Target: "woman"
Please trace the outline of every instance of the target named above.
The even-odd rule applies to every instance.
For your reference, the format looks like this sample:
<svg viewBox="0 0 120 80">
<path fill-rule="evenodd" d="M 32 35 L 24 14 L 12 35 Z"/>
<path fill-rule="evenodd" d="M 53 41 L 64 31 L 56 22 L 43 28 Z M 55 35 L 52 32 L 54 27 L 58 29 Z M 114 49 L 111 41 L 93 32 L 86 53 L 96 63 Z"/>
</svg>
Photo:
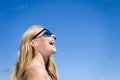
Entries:
<svg viewBox="0 0 120 80">
<path fill-rule="evenodd" d="M 34 26 L 25 32 L 22 39 L 20 48 L 19 53 L 19 58 L 15 68 L 15 70 L 12 76 L 12 80 L 58 80 L 58 77 L 56 67 L 54 60 L 52 56 L 55 52 L 56 53 L 55 41 L 56 39 L 55 35 L 50 32 L 46 29 L 41 26 L 37 25 Z"/>
</svg>

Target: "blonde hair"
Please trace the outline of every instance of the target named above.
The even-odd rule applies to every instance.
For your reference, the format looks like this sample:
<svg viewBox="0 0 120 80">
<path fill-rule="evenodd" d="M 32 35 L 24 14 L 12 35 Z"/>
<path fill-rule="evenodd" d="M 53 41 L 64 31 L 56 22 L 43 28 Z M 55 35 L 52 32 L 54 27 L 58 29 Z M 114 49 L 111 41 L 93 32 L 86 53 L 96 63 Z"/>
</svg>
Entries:
<svg viewBox="0 0 120 80">
<path fill-rule="evenodd" d="M 33 51 L 34 53 L 34 50 L 32 46 L 30 44 L 31 41 L 33 36 L 36 34 L 36 30 L 39 30 L 37 29 L 42 28 L 42 26 L 36 25 L 34 25 L 34 26 L 26 31 L 23 36 L 22 39 L 19 51 L 19 57 L 17 62 L 13 73 L 11 77 L 11 80 L 22 80 L 23 73 L 24 73 L 26 69 L 30 64 L 32 60 L 32 59 L 34 56 Z M 47 65 L 46 64 L 46 68 L 48 73 L 52 78 L 52 80 L 58 80 L 57 71 L 55 62 L 52 56 L 49 58 Z"/>
</svg>

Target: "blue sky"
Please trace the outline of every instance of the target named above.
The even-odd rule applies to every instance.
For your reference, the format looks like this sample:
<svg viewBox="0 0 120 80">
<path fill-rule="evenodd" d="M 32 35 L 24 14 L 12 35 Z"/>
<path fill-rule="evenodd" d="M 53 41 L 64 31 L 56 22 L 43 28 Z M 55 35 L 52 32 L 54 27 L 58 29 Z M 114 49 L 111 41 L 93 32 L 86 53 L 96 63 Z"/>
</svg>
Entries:
<svg viewBox="0 0 120 80">
<path fill-rule="evenodd" d="M 1 27 L 0 32 L 0 46 L 1 44 L 0 51 L 0 80 L 9 80 L 9 78 L 11 71 L 11 67 L 16 63 L 17 57 L 17 53 L 22 35 L 30 26 L 37 24 L 41 25 L 47 28 L 52 32 L 56 34 L 57 39 L 56 44 L 57 48 L 57 52 L 54 56 L 56 61 L 57 66 L 60 80 L 120 80 L 120 1 L 118 0 L 1 0 L 0 3 L 0 23 Z"/>
</svg>

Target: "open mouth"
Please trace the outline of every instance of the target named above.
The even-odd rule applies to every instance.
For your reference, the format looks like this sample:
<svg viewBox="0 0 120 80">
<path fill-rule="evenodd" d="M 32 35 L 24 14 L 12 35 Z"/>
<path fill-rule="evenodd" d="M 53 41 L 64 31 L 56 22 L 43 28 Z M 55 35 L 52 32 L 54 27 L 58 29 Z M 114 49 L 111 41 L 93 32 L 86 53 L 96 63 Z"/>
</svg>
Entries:
<svg viewBox="0 0 120 80">
<path fill-rule="evenodd" d="M 50 41 L 49 44 L 53 46 L 55 43 L 54 41 Z"/>
<path fill-rule="evenodd" d="M 55 52 L 56 52 L 55 40 L 50 40 L 49 43 L 51 49 Z"/>
</svg>

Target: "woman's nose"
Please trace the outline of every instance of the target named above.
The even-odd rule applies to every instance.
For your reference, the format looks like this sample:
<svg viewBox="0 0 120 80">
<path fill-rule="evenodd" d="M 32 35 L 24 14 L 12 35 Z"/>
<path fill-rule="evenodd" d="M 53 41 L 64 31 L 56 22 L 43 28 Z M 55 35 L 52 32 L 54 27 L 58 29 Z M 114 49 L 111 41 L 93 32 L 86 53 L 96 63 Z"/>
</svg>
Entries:
<svg viewBox="0 0 120 80">
<path fill-rule="evenodd" d="M 50 36 L 56 40 L 56 36 L 53 34 Z"/>
</svg>

